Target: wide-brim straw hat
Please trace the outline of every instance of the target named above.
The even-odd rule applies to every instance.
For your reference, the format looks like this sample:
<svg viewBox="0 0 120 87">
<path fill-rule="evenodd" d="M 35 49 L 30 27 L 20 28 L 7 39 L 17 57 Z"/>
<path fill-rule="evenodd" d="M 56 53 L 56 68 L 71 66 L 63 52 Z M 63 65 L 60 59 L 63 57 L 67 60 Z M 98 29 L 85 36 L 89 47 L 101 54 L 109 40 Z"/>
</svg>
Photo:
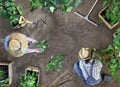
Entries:
<svg viewBox="0 0 120 87">
<path fill-rule="evenodd" d="M 24 55 L 24 54 L 28 48 L 28 41 L 25 35 L 20 33 L 13 33 L 8 36 L 10 36 L 10 40 L 8 44 L 8 51 L 11 55 L 15 57 L 19 57 L 23 55 Z"/>
<path fill-rule="evenodd" d="M 91 49 L 89 48 L 81 48 L 79 52 L 79 59 L 81 59 L 86 60 L 90 58 L 91 54 Z"/>
</svg>

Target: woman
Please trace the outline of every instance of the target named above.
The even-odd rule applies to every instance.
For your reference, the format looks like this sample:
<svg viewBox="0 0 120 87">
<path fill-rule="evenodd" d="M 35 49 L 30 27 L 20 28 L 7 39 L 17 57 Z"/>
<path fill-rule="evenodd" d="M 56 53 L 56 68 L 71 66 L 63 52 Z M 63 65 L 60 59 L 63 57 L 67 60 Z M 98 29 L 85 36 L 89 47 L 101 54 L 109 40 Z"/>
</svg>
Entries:
<svg viewBox="0 0 120 87">
<path fill-rule="evenodd" d="M 14 33 L 13 33 L 9 35 L 6 37 L 5 38 L 4 43 L 4 47 L 11 55 L 15 57 L 19 57 L 25 54 L 30 53 L 36 52 L 37 53 L 41 53 L 42 51 L 42 49 L 38 48 L 32 49 L 29 47 L 29 43 L 33 43 L 34 44 L 38 42 L 38 41 L 29 37 L 28 37 L 25 35 L 21 33 L 16 33 L 18 32 Z"/>
<path fill-rule="evenodd" d="M 91 49 L 89 48 L 81 48 L 79 52 L 79 59 L 74 65 L 74 69 L 78 75 L 80 77 L 81 77 L 85 84 L 90 85 L 90 86 L 95 85 L 101 82 L 101 73 L 100 73 L 102 68 L 102 64 L 99 60 L 95 59 L 95 57 Z"/>
</svg>

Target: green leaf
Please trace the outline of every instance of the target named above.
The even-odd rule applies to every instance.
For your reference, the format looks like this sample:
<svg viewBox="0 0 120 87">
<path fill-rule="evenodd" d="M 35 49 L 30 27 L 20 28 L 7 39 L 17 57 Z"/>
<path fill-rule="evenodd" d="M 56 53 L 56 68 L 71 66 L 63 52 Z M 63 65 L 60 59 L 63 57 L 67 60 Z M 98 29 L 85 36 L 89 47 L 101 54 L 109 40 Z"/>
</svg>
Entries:
<svg viewBox="0 0 120 87">
<path fill-rule="evenodd" d="M 5 2 L 5 6 L 9 7 L 11 4 L 11 2 L 7 1 Z"/>
<path fill-rule="evenodd" d="M 45 10 L 45 11 L 49 12 L 53 12 L 57 9 L 60 9 L 64 11 L 69 12 L 74 8 L 78 6 L 81 1 L 82 0 L 30 0 L 30 6 L 32 10 L 37 9 L 40 5 L 42 9 L 43 7 Z"/>
<path fill-rule="evenodd" d="M 81 3 L 81 0 L 75 0 L 74 4 L 73 5 L 74 9 L 75 8 Z"/>
<path fill-rule="evenodd" d="M 104 6 L 106 6 L 108 2 L 107 0 L 103 0 L 105 1 L 101 4 Z"/>
<path fill-rule="evenodd" d="M 117 32 L 120 33 L 120 28 L 119 29 L 118 27 Z"/>
<path fill-rule="evenodd" d="M 55 9 L 52 5 L 50 8 L 51 13 L 52 11 L 53 13 Z"/>
<path fill-rule="evenodd" d="M 64 55 L 58 55 L 58 56 L 51 58 L 51 59 L 46 66 L 46 71 L 52 70 L 55 71 L 60 71 L 62 67 L 63 64 L 62 61 L 64 59 Z"/>
<path fill-rule="evenodd" d="M 67 12 L 71 12 L 73 8 L 72 6 L 71 6 L 67 8 L 66 11 Z"/>
</svg>

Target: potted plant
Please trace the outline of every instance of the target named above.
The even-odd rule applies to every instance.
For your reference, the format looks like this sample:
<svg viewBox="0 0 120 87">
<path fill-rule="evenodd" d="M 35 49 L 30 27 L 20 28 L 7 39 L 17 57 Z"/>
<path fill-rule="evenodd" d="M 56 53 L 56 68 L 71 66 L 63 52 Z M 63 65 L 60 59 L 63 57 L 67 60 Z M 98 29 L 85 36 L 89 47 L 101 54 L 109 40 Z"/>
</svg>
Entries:
<svg viewBox="0 0 120 87">
<path fill-rule="evenodd" d="M 10 86 L 12 82 L 12 63 L 10 62 L 0 62 L 0 87 L 5 86 Z"/>
<path fill-rule="evenodd" d="M 16 5 L 14 2 L 14 0 L 0 0 L 0 16 L 4 18 L 7 18 L 9 21 L 9 25 L 13 27 L 15 28 L 13 29 L 21 28 L 22 27 L 27 23 L 32 23 L 32 22 L 27 20 L 23 17 L 23 13 L 21 5 Z"/>
<path fill-rule="evenodd" d="M 46 67 L 46 71 L 52 70 L 55 71 L 61 71 L 61 69 L 63 65 L 62 59 L 63 60 L 64 59 L 64 55 L 59 55 L 54 57 L 52 56 L 50 61 L 47 63 Z"/>
<path fill-rule="evenodd" d="M 30 0 L 30 4 L 31 10 L 32 11 L 40 7 L 40 8 L 44 8 L 47 12 L 53 12 L 58 9 L 62 9 L 61 10 L 66 12 L 70 12 L 80 4 L 81 0 Z"/>
<path fill-rule="evenodd" d="M 103 57 L 104 58 L 107 54 L 107 56 L 109 59 L 110 60 L 106 61 L 105 62 L 108 68 L 108 70 L 111 74 L 114 78 L 115 77 L 116 80 L 120 82 L 120 74 L 119 76 L 120 70 L 120 27 L 117 31 L 117 35 L 114 39 L 112 43 L 105 49 L 103 49 L 105 50 L 101 52 L 101 54 Z"/>
<path fill-rule="evenodd" d="M 98 15 L 99 17 L 105 24 L 109 29 L 112 29 L 117 28 L 120 23 L 120 0 L 104 0 L 103 4 L 104 8 L 100 11 Z"/>
<path fill-rule="evenodd" d="M 40 73 L 40 69 L 38 67 L 34 67 L 30 66 L 26 68 L 25 73 L 26 74 L 23 74 L 20 78 L 20 85 L 23 87 L 40 87 L 39 81 Z"/>
</svg>

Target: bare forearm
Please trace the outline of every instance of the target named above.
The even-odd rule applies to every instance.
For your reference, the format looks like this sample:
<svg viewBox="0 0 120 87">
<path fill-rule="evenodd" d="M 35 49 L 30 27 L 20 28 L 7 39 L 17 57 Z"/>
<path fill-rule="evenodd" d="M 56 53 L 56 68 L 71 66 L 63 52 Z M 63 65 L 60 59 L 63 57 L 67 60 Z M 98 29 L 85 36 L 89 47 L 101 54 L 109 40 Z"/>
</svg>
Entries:
<svg viewBox="0 0 120 87">
<path fill-rule="evenodd" d="M 29 37 L 27 37 L 27 40 L 32 42 L 33 43 L 37 43 L 38 41 Z"/>
</svg>

